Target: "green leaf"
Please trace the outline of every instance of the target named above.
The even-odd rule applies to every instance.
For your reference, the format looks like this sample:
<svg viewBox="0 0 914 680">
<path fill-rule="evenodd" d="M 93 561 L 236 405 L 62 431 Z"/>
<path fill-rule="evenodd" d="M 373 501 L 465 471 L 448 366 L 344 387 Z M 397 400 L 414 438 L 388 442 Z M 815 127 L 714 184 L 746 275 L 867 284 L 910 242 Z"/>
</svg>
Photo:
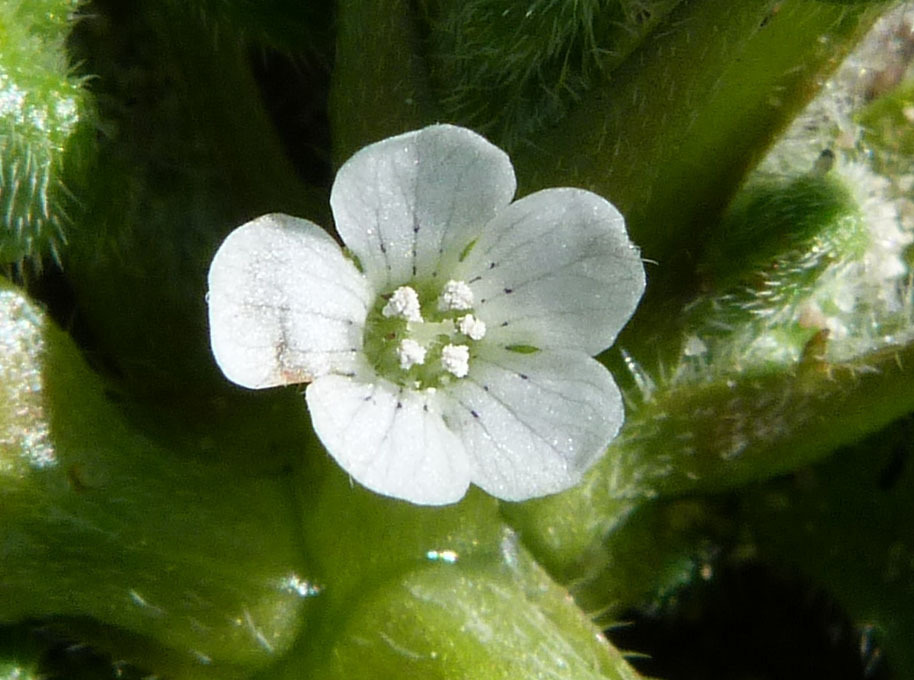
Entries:
<svg viewBox="0 0 914 680">
<path fill-rule="evenodd" d="M 320 675 L 329 678 L 366 678 L 418 676 L 443 680 L 482 677 L 493 680 L 542 677 L 561 679 L 604 679 L 633 680 L 639 677 L 571 602 L 565 591 L 551 583 L 541 572 L 534 575 L 523 572 L 538 571 L 524 555 L 513 556 L 506 547 L 505 562 L 497 569 L 490 566 L 443 565 L 419 571 L 378 590 L 353 610 L 351 618 Z"/>
<path fill-rule="evenodd" d="M 684 256 L 694 252 L 715 213 L 722 211 L 749 168 L 779 132 L 810 98 L 826 75 L 880 13 L 883 3 L 862 3 L 848 7 L 807 1 L 736 3 L 726 0 L 702 0 L 681 4 L 655 28 L 652 36 L 605 80 L 588 91 L 574 110 L 548 133 L 537 136 L 535 144 L 520 148 L 515 163 L 524 193 L 547 186 L 568 185 L 591 189 L 611 200 L 626 217 L 629 233 L 647 257 L 659 261 L 670 287 L 653 293 L 675 292 L 689 272 L 681 270 Z"/>
<path fill-rule="evenodd" d="M 312 594 L 304 587 L 311 576 L 300 557 L 290 493 L 278 471 L 242 470 L 229 464 L 233 456 L 222 451 L 219 461 L 205 460 L 206 442 L 184 440 L 184 447 L 164 448 L 133 428 L 100 379 L 89 369 L 67 335 L 49 321 L 42 310 L 15 289 L 0 280 L 0 508 L 0 545 L 5 546 L 0 594 L 0 621 L 55 617 L 68 631 L 112 646 L 112 653 L 143 662 L 149 669 L 176 675 L 191 670 L 198 677 L 215 671 L 230 673 L 266 665 L 292 643 Z M 267 458 L 276 441 L 268 438 L 256 443 L 242 442 L 244 457 Z"/>
<path fill-rule="evenodd" d="M 328 594 L 333 601 L 320 626 L 270 677 L 298 678 L 306 667 L 316 676 L 332 678 L 366 678 L 420 676 L 426 678 L 512 678 L 545 676 L 559 678 L 614 678 L 634 680 L 638 677 L 615 649 L 611 647 L 567 596 L 532 560 L 513 534 L 496 519 L 493 500 L 473 491 L 458 507 L 438 509 L 420 508 L 331 483 L 315 515 L 306 513 L 309 541 L 327 546 L 318 552 L 327 569 Z"/>
</svg>

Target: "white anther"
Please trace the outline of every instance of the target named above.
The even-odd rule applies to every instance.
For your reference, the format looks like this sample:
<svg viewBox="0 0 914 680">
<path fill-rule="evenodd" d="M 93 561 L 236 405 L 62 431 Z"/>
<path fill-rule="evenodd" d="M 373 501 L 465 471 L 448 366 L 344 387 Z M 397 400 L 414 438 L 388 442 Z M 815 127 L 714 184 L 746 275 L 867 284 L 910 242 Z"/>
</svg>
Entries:
<svg viewBox="0 0 914 680">
<path fill-rule="evenodd" d="M 457 325 L 459 331 L 473 340 L 480 340 L 486 335 L 486 324 L 471 314 L 467 314 L 459 319 Z"/>
<path fill-rule="evenodd" d="M 474 302 L 473 292 L 465 281 L 449 280 L 445 285 L 439 298 L 438 305 L 440 311 L 467 310 L 472 309 Z"/>
<path fill-rule="evenodd" d="M 448 344 L 443 347 L 441 359 L 443 368 L 456 377 L 461 378 L 466 376 L 469 371 L 469 347 L 466 345 L 458 345 Z"/>
<path fill-rule="evenodd" d="M 424 364 L 426 356 L 427 350 L 414 340 L 408 338 L 402 340 L 397 349 L 397 354 L 401 370 L 409 370 L 412 366 Z"/>
<path fill-rule="evenodd" d="M 415 290 L 409 286 L 401 286 L 395 290 L 393 294 L 382 309 L 383 316 L 388 317 L 400 317 L 413 322 L 422 322 L 421 311 L 418 296 Z"/>
</svg>

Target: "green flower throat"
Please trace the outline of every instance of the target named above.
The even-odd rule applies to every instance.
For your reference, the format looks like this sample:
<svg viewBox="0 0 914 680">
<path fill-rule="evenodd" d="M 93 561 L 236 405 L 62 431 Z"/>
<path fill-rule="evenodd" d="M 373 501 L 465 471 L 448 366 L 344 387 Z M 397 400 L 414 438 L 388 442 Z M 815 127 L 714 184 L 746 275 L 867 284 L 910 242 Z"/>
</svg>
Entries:
<svg viewBox="0 0 914 680">
<path fill-rule="evenodd" d="M 379 375 L 399 385 L 413 389 L 437 388 L 468 375 L 471 361 L 475 355 L 475 344 L 486 335 L 486 324 L 473 314 L 474 298 L 472 291 L 464 281 L 450 280 L 442 287 L 404 285 L 387 294 L 380 295 L 366 321 L 364 343 L 365 354 Z"/>
</svg>

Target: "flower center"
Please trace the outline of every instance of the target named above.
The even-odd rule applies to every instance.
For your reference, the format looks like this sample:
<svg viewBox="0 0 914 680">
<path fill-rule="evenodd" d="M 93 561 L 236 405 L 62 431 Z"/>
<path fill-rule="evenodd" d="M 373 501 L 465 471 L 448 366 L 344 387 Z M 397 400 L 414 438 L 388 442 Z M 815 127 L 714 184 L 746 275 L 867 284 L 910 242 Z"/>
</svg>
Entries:
<svg viewBox="0 0 914 680">
<path fill-rule="evenodd" d="M 486 324 L 473 314 L 474 297 L 471 288 L 463 281 L 450 280 L 441 288 L 408 285 L 399 287 L 389 294 L 381 295 L 366 320 L 364 347 L 366 356 L 379 374 L 401 385 L 416 389 L 436 388 L 468 375 L 474 352 L 474 345 L 486 335 Z"/>
</svg>

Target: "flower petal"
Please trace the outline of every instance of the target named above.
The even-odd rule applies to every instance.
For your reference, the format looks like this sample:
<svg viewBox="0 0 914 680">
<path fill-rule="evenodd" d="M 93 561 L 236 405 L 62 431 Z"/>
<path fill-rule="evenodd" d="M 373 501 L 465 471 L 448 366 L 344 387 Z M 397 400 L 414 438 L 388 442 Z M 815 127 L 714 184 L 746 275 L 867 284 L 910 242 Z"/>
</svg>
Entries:
<svg viewBox="0 0 914 680">
<path fill-rule="evenodd" d="M 434 394 L 403 389 L 386 381 L 364 382 L 348 376 L 328 375 L 317 380 L 306 389 L 306 398 L 315 431 L 331 455 L 357 481 L 373 491 L 419 504 L 438 505 L 455 502 L 463 497 L 469 484 L 469 464 L 462 444 L 445 426 Z"/>
<path fill-rule="evenodd" d="M 344 255 L 334 240 L 319 227 L 308 221 L 280 214 L 268 214 L 247 223 L 232 232 L 219 248 L 210 267 L 208 300 L 212 351 L 219 366 L 230 380 L 245 387 L 260 388 L 308 381 L 329 371 L 349 372 L 355 369 L 361 355 L 363 325 L 373 296 L 367 281 Z"/>
<path fill-rule="evenodd" d="M 562 188 L 540 191 L 517 201 L 501 212 L 487 227 L 467 257 L 455 270 L 455 278 L 462 278 L 470 284 L 477 301 L 476 315 L 485 322 L 493 341 L 504 345 L 521 344 L 544 348 L 579 349 L 593 355 L 610 346 L 635 309 L 644 289 L 645 277 L 638 250 L 628 239 L 622 215 L 605 199 L 585 190 Z"/>
<path fill-rule="evenodd" d="M 524 356 L 495 348 L 474 359 L 469 375 L 448 388 L 445 418 L 449 428 L 460 436 L 473 465 L 472 481 L 490 494 L 506 500 L 522 500 L 565 490 L 578 482 L 583 474 L 602 454 L 621 426 L 624 416 L 621 395 L 610 374 L 600 363 L 578 352 L 544 351 Z"/>
<path fill-rule="evenodd" d="M 516 188 L 514 171 L 506 154 L 472 131 L 449 125 L 435 125 L 372 144 L 353 155 L 339 170 L 331 192 L 331 205 L 338 231 L 344 242 L 359 258 L 366 274 L 379 291 L 388 291 L 416 277 L 430 277 L 448 269 L 489 220 L 510 202 Z"/>
</svg>

